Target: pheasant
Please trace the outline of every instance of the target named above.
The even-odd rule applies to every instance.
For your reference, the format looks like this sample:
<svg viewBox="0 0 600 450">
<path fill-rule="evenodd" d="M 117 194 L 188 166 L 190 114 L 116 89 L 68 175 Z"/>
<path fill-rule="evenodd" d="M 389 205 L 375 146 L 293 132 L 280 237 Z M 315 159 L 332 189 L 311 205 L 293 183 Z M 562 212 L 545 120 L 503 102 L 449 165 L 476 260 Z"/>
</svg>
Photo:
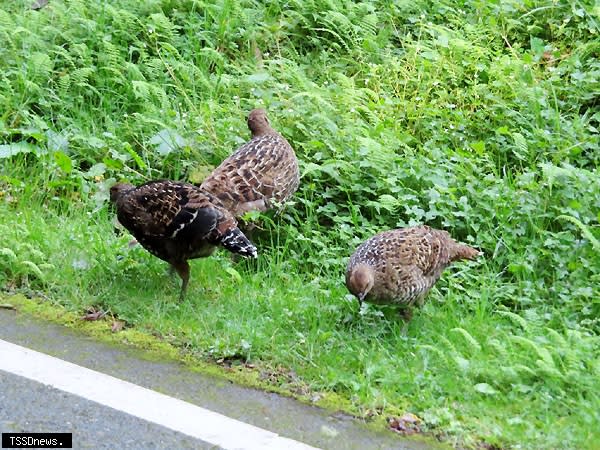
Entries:
<svg viewBox="0 0 600 450">
<path fill-rule="evenodd" d="M 217 197 L 230 212 L 238 219 L 249 211 L 265 211 L 271 208 L 273 201 L 282 203 L 292 196 L 299 186 L 299 172 L 297 159 L 293 149 L 285 138 L 272 128 L 270 124 L 264 109 L 255 109 L 250 112 L 248 119 L 248 126 L 251 132 L 251 140 L 239 148 L 219 165 L 201 184 L 201 188 Z"/>
<path fill-rule="evenodd" d="M 346 271 L 346 285 L 350 292 L 357 297 L 360 304 L 364 300 L 379 304 L 396 304 L 405 306 L 404 314 L 406 319 L 411 319 L 413 303 L 422 306 L 426 295 L 441 275 L 444 269 L 454 261 L 465 259 L 474 259 L 482 253 L 469 246 L 457 242 L 451 238 L 448 232 L 431 228 L 427 226 L 417 226 L 381 232 L 362 243 L 350 258 Z"/>
<path fill-rule="evenodd" d="M 110 188 L 110 198 L 116 205 L 118 220 L 137 240 L 143 247 L 155 256 L 169 263 L 182 279 L 180 301 L 184 296 L 189 280 L 189 267 L 188 260 L 210 256 L 219 245 L 236 254 L 249 257 L 257 257 L 257 249 L 237 227 L 237 221 L 221 204 L 214 196 L 191 184 L 164 180 L 147 182 L 138 187 L 125 183 L 118 183 Z"/>
</svg>

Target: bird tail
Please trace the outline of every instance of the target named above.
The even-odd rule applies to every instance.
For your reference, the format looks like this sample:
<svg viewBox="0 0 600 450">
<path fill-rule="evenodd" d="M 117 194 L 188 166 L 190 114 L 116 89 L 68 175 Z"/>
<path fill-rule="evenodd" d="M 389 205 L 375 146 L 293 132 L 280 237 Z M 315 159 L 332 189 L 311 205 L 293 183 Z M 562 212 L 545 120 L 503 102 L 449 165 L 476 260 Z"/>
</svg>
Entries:
<svg viewBox="0 0 600 450">
<path fill-rule="evenodd" d="M 231 252 L 242 256 L 256 258 L 257 256 L 257 249 L 240 230 L 239 228 L 235 227 L 226 231 L 220 241 L 220 245 Z"/>
<path fill-rule="evenodd" d="M 484 253 L 474 248 L 464 244 L 457 243 L 454 247 L 451 253 L 450 257 L 451 261 L 461 260 L 462 259 L 466 259 L 473 260 L 482 255 Z"/>
</svg>

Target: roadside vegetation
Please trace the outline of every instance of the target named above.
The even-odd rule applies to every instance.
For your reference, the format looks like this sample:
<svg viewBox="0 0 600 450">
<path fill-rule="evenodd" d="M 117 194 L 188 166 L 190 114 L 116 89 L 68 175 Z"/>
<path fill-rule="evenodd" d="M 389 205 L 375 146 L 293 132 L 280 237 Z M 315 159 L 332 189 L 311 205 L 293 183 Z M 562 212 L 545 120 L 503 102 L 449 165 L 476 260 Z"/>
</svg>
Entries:
<svg viewBox="0 0 600 450">
<path fill-rule="evenodd" d="M 592 0 L 423 1 L 243 0 L 51 1 L 42 10 L 29 10 L 30 1 L 17 0 L 0 4 L 0 283 L 6 295 L 22 291 L 82 315 L 92 307 L 173 344 L 198 358 L 242 370 L 258 371 L 263 381 L 313 401 L 333 393 L 346 400 L 346 410 L 371 420 L 413 413 L 421 419 L 420 429 L 458 447 L 503 448 L 593 448 L 600 440 L 600 83 L 600 5 Z M 162 177 L 198 182 L 249 136 L 244 117 L 251 108 L 267 107 L 272 124 L 291 142 L 301 163 L 301 187 L 282 214 L 263 216 L 254 237 L 261 255 L 257 261 L 233 261 L 225 252 L 192 263 L 192 276 L 186 301 L 177 302 L 179 280 L 168 275 L 166 265 L 138 246 L 130 247 L 128 233 L 115 233 L 107 189 L 117 180 L 141 182 Z M 457 239 L 483 250 L 485 258 L 448 269 L 406 329 L 394 309 L 369 306 L 361 310 L 342 284 L 346 260 L 358 244 L 377 231 L 420 223 L 447 230 Z"/>
</svg>

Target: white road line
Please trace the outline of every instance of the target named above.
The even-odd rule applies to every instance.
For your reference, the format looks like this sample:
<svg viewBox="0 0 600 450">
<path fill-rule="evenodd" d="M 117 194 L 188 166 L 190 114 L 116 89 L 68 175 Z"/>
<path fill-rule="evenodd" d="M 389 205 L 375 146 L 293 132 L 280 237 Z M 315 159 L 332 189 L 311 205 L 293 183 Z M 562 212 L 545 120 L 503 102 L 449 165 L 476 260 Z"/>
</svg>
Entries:
<svg viewBox="0 0 600 450">
<path fill-rule="evenodd" d="M 225 449 L 245 450 L 260 449 L 308 450 L 316 448 L 305 444 L 192 404 L 119 379 L 30 349 L 7 342 L 0 339 L 0 369 L 53 387 L 177 431 Z"/>
</svg>

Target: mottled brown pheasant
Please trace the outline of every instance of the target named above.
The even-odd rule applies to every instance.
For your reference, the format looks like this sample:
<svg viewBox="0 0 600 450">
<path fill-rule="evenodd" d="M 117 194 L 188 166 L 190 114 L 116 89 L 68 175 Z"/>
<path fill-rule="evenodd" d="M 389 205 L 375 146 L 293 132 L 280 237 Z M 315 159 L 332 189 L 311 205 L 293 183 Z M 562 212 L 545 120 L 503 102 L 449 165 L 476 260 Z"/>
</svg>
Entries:
<svg viewBox="0 0 600 450">
<path fill-rule="evenodd" d="M 478 250 L 464 244 L 458 243 L 445 231 L 433 229 L 427 226 L 417 226 L 388 231 L 377 234 L 360 245 L 350 259 L 346 271 L 346 284 L 350 292 L 356 296 L 361 303 L 365 300 L 373 303 L 405 305 L 405 318 L 411 317 L 411 307 L 416 303 L 421 306 L 427 293 L 440 277 L 444 269 L 454 261 L 465 259 L 474 259 L 481 254 Z"/>
<path fill-rule="evenodd" d="M 210 256 L 218 245 L 234 253 L 244 256 L 257 257 L 257 250 L 238 228 L 235 218 L 212 195 L 191 184 L 164 180 L 147 182 L 138 187 L 125 183 L 119 183 L 111 187 L 110 194 L 111 200 L 116 204 L 118 221 L 130 231 L 141 245 L 151 253 L 161 259 L 170 263 L 183 280 L 179 299 L 183 299 L 189 280 L 189 265 L 187 260 Z"/>
<path fill-rule="evenodd" d="M 272 128 L 270 124 L 264 109 L 255 109 L 250 112 L 248 119 L 248 126 L 251 132 L 251 140 L 239 148 L 219 165 L 201 184 L 201 188 L 216 196 L 233 215 L 238 218 L 250 211 L 265 211 L 271 208 L 273 202 L 283 203 L 292 196 L 299 186 L 299 172 L 297 159 L 293 149 L 285 138 Z"/>
</svg>

